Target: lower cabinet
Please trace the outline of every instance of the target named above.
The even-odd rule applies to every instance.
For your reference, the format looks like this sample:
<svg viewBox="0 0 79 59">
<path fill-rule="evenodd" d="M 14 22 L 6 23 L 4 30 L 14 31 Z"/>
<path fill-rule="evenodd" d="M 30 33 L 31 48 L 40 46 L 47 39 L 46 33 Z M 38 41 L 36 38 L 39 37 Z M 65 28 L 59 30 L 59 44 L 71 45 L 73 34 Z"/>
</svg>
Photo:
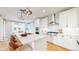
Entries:
<svg viewBox="0 0 79 59">
<path fill-rule="evenodd" d="M 52 38 L 51 42 L 62 47 L 66 48 L 70 50 L 76 51 L 79 50 L 79 46 L 77 42 L 78 38 L 75 36 L 63 35 L 57 35 L 57 36 Z"/>
</svg>

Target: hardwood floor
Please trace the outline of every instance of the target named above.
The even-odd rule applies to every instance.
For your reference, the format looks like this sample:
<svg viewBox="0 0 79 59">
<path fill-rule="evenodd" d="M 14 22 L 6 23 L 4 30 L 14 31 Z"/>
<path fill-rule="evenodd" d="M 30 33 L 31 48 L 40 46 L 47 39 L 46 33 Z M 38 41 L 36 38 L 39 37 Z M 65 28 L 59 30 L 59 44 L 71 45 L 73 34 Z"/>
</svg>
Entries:
<svg viewBox="0 0 79 59">
<path fill-rule="evenodd" d="M 0 41 L 0 51 L 32 51 L 32 48 L 28 45 L 26 45 L 22 46 L 15 50 L 11 49 L 8 43 L 10 42 L 6 41 Z"/>
<path fill-rule="evenodd" d="M 67 49 L 54 44 L 49 42 L 47 42 L 47 50 L 50 51 L 71 51 Z M 0 51 L 13 51 L 9 48 L 8 41 L 6 42 L 5 40 L 4 42 L 0 42 Z M 16 50 L 17 51 L 29 51 L 30 50 L 28 46 L 23 46 L 21 47 Z M 27 47 L 27 48 L 26 49 L 26 47 Z"/>
<path fill-rule="evenodd" d="M 0 51 L 10 51 L 8 43 L 8 40 L 7 42 L 5 41 L 0 41 Z"/>
<path fill-rule="evenodd" d="M 48 42 L 47 49 L 49 51 L 70 51 L 70 50 L 59 46 L 52 43 Z"/>
</svg>

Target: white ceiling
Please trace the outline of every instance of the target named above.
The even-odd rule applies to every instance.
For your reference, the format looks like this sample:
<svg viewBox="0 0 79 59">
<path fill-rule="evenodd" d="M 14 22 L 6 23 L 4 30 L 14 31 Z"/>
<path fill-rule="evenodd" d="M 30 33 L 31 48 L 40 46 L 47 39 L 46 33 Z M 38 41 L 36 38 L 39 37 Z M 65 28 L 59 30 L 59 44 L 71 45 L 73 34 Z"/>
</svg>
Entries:
<svg viewBox="0 0 79 59">
<path fill-rule="evenodd" d="M 65 9 L 69 7 L 30 7 L 31 12 L 32 10 L 32 15 L 28 16 L 24 16 L 24 18 L 29 18 L 38 17 L 42 17 L 55 13 Z M 4 16 L 4 17 L 8 17 L 13 18 L 11 17 L 15 18 L 18 18 L 20 15 L 20 11 L 18 10 L 23 9 L 25 9 L 27 7 L 0 7 L 0 14 Z M 43 11 L 44 11 L 44 12 L 43 13 Z"/>
</svg>

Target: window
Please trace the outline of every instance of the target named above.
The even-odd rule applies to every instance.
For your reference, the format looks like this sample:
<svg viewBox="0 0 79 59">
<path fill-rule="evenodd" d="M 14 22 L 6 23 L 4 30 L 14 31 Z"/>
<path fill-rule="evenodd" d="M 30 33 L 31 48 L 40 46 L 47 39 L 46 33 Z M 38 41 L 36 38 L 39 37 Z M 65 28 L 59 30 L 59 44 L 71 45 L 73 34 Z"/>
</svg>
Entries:
<svg viewBox="0 0 79 59">
<path fill-rule="evenodd" d="M 33 22 L 29 23 L 22 23 L 16 22 L 12 22 L 12 31 L 13 33 L 18 32 L 24 32 L 33 33 Z"/>
<path fill-rule="evenodd" d="M 24 31 L 31 33 L 33 33 L 33 23 L 31 22 L 32 23 L 27 23 L 25 27 L 26 27 L 26 30 Z"/>
<path fill-rule="evenodd" d="M 12 22 L 12 31 L 13 33 L 18 32 L 25 32 L 25 23 L 24 23 Z"/>
</svg>

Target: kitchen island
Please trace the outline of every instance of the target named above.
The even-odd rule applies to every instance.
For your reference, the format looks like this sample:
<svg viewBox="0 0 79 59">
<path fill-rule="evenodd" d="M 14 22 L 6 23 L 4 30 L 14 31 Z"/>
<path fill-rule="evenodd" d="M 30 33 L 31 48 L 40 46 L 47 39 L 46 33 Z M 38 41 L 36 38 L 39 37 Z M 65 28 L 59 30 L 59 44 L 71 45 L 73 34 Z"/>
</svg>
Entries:
<svg viewBox="0 0 79 59">
<path fill-rule="evenodd" d="M 33 35 L 28 35 L 25 37 L 17 36 L 17 38 L 21 43 L 22 45 L 26 45 L 30 43 L 32 44 L 33 51 L 46 51 L 47 49 L 47 35 L 37 34 L 31 34 Z"/>
</svg>

